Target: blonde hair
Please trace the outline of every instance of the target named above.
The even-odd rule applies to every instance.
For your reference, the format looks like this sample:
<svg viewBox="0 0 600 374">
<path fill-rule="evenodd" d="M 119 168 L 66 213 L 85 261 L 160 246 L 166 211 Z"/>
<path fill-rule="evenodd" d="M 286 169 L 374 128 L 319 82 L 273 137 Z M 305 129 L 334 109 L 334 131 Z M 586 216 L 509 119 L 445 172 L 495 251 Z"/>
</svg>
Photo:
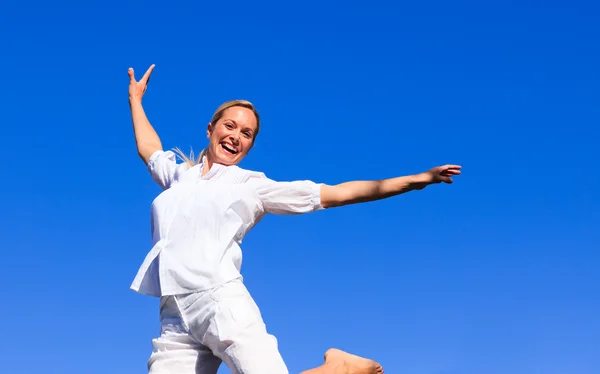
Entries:
<svg viewBox="0 0 600 374">
<path fill-rule="evenodd" d="M 254 132 L 253 141 L 259 133 L 260 127 L 260 116 L 254 105 L 250 101 L 244 100 L 232 100 L 224 103 L 219 106 L 214 113 L 210 123 L 213 128 L 221 118 L 226 110 L 232 107 L 243 107 L 251 110 L 256 117 L 257 125 L 256 131 Z M 207 152 L 206 147 L 202 150 L 196 160 L 192 149 L 188 157 L 178 148 L 174 148 L 175 153 L 185 162 L 192 166 L 200 164 Z"/>
</svg>

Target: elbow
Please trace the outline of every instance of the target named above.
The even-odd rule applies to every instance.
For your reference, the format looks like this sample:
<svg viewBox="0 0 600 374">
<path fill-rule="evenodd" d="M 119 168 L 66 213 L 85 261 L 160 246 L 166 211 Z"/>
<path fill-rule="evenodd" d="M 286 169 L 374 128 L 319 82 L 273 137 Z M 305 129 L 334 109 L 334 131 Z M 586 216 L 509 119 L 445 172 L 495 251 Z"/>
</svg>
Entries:
<svg viewBox="0 0 600 374">
<path fill-rule="evenodd" d="M 324 200 L 322 198 L 321 203 L 321 207 L 324 209 L 328 209 L 336 207 L 341 206 L 341 204 L 336 204 L 335 202 Z"/>
<path fill-rule="evenodd" d="M 333 191 L 332 192 L 333 187 L 328 185 L 323 184 L 321 187 L 320 192 L 320 205 L 325 209 L 331 208 L 333 203 L 332 199 Z"/>
<path fill-rule="evenodd" d="M 359 181 L 355 182 L 348 182 L 333 186 L 323 186 L 321 193 L 321 205 L 326 208 L 338 207 L 353 204 L 367 202 L 383 198 L 385 194 L 385 189 L 381 181 Z"/>
<path fill-rule="evenodd" d="M 352 200 L 347 191 L 340 185 L 332 186 L 326 185 L 322 185 L 321 190 L 321 194 L 320 201 L 322 208 L 326 209 L 343 206 L 349 204 Z"/>
<path fill-rule="evenodd" d="M 323 209 L 328 209 L 333 207 L 329 201 L 324 201 L 326 200 L 321 199 L 320 204 Z"/>
</svg>

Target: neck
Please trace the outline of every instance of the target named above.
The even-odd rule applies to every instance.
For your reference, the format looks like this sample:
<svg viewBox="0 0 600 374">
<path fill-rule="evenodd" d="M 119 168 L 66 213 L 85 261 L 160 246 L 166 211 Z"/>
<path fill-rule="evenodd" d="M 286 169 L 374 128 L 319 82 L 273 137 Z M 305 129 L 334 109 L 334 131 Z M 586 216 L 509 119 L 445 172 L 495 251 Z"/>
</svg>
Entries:
<svg viewBox="0 0 600 374">
<path fill-rule="evenodd" d="M 203 157 L 204 159 L 204 163 L 202 171 L 202 175 L 205 175 L 211 168 L 213 164 L 212 158 L 208 151 L 206 152 Z"/>
</svg>

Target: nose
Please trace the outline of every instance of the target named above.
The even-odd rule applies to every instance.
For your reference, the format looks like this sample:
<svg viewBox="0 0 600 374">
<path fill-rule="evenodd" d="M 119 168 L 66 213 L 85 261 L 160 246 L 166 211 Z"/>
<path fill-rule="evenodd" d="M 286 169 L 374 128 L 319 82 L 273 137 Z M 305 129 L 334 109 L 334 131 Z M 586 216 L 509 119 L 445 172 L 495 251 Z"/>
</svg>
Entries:
<svg viewBox="0 0 600 374">
<path fill-rule="evenodd" d="M 230 139 L 234 145 L 238 145 L 239 141 L 239 133 L 236 131 L 230 134 Z"/>
</svg>

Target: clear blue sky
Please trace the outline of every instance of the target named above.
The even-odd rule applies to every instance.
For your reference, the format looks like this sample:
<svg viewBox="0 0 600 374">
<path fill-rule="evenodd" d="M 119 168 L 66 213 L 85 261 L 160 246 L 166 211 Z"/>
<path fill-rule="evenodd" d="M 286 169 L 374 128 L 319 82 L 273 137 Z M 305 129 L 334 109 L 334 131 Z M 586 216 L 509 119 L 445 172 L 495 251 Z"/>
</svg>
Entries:
<svg viewBox="0 0 600 374">
<path fill-rule="evenodd" d="M 127 68 L 133 66 L 139 77 L 151 63 L 157 64 L 144 103 L 165 147 L 203 148 L 205 128 L 215 108 L 226 99 L 243 98 L 253 101 L 262 113 L 263 127 L 252 153 L 241 165 L 280 180 L 308 179 L 328 183 L 412 174 L 443 163 L 461 163 L 464 172 L 452 186 L 437 186 L 384 201 L 296 217 L 267 217 L 245 238 L 243 274 L 292 373 L 321 364 L 323 351 L 332 346 L 377 359 L 389 374 L 591 374 L 600 372 L 600 212 L 599 186 L 600 62 L 598 6 L 580 1 L 512 2 L 338 2 L 166 2 L 121 1 L 67 2 L 5 2 L 0 8 L 0 116 L 3 151 L 0 216 L 2 268 L 0 359 L 3 373 L 145 374 L 151 339 L 159 332 L 157 300 L 130 292 L 129 286 L 150 245 L 149 205 L 159 192 L 136 155 L 127 101 Z"/>
</svg>

